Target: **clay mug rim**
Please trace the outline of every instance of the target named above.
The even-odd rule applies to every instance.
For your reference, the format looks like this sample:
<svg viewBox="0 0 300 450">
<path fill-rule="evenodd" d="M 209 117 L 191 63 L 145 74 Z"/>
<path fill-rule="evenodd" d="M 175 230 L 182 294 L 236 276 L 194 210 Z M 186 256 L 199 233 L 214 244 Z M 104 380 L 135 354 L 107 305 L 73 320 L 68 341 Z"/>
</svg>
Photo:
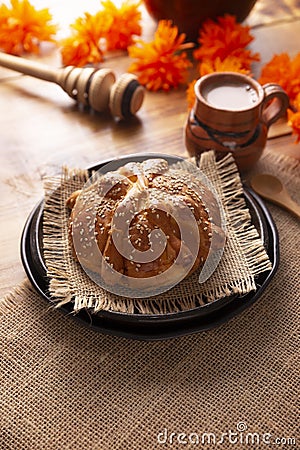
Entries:
<svg viewBox="0 0 300 450">
<path fill-rule="evenodd" d="M 260 104 L 263 100 L 265 95 L 264 90 L 262 85 L 254 79 L 247 75 L 236 72 L 225 71 L 223 72 L 218 72 L 210 73 L 199 78 L 196 82 L 194 86 L 194 92 L 197 100 L 204 103 L 210 108 L 216 111 L 228 112 L 232 113 L 233 112 L 238 113 L 244 111 L 248 111 L 252 109 L 256 109 Z M 208 83 L 212 84 L 214 79 L 220 84 L 225 81 L 232 80 L 232 77 L 239 79 L 246 84 L 252 84 L 257 94 L 258 98 L 256 102 L 244 108 L 234 109 L 218 107 L 207 101 L 205 97 L 202 92 Z"/>
<path fill-rule="evenodd" d="M 199 78 L 194 85 L 195 103 L 193 108 L 196 118 L 200 119 L 203 113 L 203 105 L 207 111 L 211 111 L 213 117 L 219 113 L 230 116 L 235 115 L 250 114 L 254 116 L 258 116 L 268 127 L 286 112 L 289 105 L 289 98 L 287 94 L 280 85 L 273 83 L 269 83 L 262 85 L 256 80 L 247 75 L 236 72 L 225 71 L 223 72 L 216 72 L 205 75 Z M 208 84 L 212 84 L 214 80 L 220 85 L 228 80 L 232 81 L 233 78 L 241 81 L 245 84 L 251 85 L 255 90 L 257 94 L 257 101 L 244 108 L 234 109 L 218 107 L 207 101 L 203 94 L 203 90 Z"/>
</svg>

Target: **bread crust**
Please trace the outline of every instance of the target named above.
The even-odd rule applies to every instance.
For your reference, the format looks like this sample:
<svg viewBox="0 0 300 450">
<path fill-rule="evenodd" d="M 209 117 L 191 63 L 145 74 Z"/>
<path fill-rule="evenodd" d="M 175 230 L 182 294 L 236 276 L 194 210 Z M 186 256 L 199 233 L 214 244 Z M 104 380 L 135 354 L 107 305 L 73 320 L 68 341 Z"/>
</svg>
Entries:
<svg viewBox="0 0 300 450">
<path fill-rule="evenodd" d="M 162 274 L 173 266 L 181 250 L 183 255 L 181 262 L 182 266 L 191 265 L 187 275 L 191 274 L 206 261 L 211 245 L 213 232 L 218 234 L 221 242 L 223 233 L 220 226 L 220 215 L 213 194 L 198 178 L 182 170 L 173 170 L 164 159 L 155 159 L 137 163 L 129 163 L 116 171 L 105 174 L 91 184 L 89 188 L 72 193 L 67 201 L 67 205 L 71 211 L 69 223 L 69 235 L 74 257 L 78 259 L 74 246 L 74 229 L 79 230 L 80 239 L 84 244 L 79 259 L 84 268 L 99 274 L 105 270 L 99 253 L 90 250 L 89 239 L 94 241 L 107 264 L 121 275 L 134 278 L 147 278 Z M 152 239 L 159 234 L 164 237 L 165 247 L 157 258 L 142 263 L 134 254 L 148 254 L 153 243 Z M 133 252 L 131 256 L 125 251 L 129 243 Z M 183 235 L 192 235 L 188 242 L 182 240 Z M 188 211 L 195 220 L 186 220 Z M 175 216 L 180 219 L 180 227 Z M 194 242 L 200 243 L 196 249 Z M 217 217 L 213 224 L 212 217 Z"/>
</svg>

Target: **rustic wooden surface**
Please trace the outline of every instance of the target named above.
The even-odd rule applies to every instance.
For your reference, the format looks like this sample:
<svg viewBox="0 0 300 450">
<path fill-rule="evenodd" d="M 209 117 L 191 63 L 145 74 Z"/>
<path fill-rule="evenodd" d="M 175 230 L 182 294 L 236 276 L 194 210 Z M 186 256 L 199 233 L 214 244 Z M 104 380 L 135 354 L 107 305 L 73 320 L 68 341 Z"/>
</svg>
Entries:
<svg viewBox="0 0 300 450">
<path fill-rule="evenodd" d="M 181 155 L 186 155 L 183 138 L 183 132 L 187 111 L 184 88 L 168 93 L 147 93 L 144 104 L 137 118 L 129 122 L 116 122 L 107 113 L 102 115 L 80 110 L 68 96 L 56 85 L 21 75 L 0 67 L 0 176 L 1 186 L 0 209 L 0 246 L 1 250 L 0 271 L 0 297 L 24 278 L 24 271 L 21 263 L 19 250 L 20 238 L 25 221 L 31 210 L 43 195 L 42 178 L 46 175 L 57 173 L 63 164 L 79 167 L 86 167 L 104 159 L 126 154 L 142 152 L 157 152 Z M 297 37 L 300 33 L 299 1 L 278 1 L 278 9 L 274 0 L 261 0 L 248 19 L 254 27 L 253 32 L 256 38 L 253 47 L 262 54 L 262 65 L 275 53 L 286 51 L 292 56 L 300 50 Z M 289 129 L 283 123 L 273 128 L 267 145 L 270 150 L 287 154 L 300 159 L 300 146 L 294 144 L 295 138 L 289 134 Z M 72 3 L 72 14 L 58 1 L 52 2 L 53 11 L 65 25 L 86 10 L 92 11 L 98 7 L 98 2 L 88 1 L 83 3 L 78 0 Z M 129 60 L 122 52 L 108 57 L 103 66 L 113 68 L 117 74 L 123 73 L 129 67 Z M 46 46 L 39 60 L 54 66 L 59 66 L 60 62 L 58 53 L 50 47 Z M 145 36 L 152 36 L 155 25 L 144 10 L 143 15 L 144 32 Z M 284 14 L 280 14 L 283 4 L 289 5 Z M 45 2 L 36 1 L 38 7 L 45 6 Z M 259 64 L 254 71 L 259 74 Z"/>
</svg>

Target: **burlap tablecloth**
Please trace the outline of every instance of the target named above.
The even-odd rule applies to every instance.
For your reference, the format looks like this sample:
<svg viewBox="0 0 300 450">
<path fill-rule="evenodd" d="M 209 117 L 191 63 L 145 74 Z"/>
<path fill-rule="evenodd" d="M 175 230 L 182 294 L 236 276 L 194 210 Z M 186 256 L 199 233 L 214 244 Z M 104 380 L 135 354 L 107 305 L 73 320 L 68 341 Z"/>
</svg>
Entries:
<svg viewBox="0 0 300 450">
<path fill-rule="evenodd" d="M 223 210 L 225 226 L 226 240 L 219 264 L 210 262 L 205 270 L 208 278 L 205 282 L 199 283 L 200 270 L 195 271 L 192 275 L 186 278 L 172 288 L 152 297 L 134 298 L 114 294 L 103 288 L 87 275 L 80 264 L 75 260 L 69 236 L 69 222 L 70 212 L 66 205 L 68 197 L 75 191 L 82 188 L 89 177 L 88 172 L 81 169 L 64 168 L 61 174 L 45 180 L 45 194 L 43 232 L 43 252 L 49 280 L 49 290 L 53 299 L 60 305 L 71 303 L 74 311 L 89 308 L 91 312 L 106 310 L 131 313 L 135 311 L 148 314 L 173 312 L 190 309 L 234 294 L 245 295 L 256 288 L 255 277 L 260 274 L 271 269 L 271 264 L 257 231 L 251 222 L 251 218 L 244 196 L 243 188 L 237 167 L 232 156 L 228 155 L 220 161 L 216 161 L 214 151 L 203 153 L 199 163 L 201 172 L 211 184 Z M 183 170 L 186 178 L 191 173 L 198 177 L 199 170 L 191 159 L 190 163 L 178 162 L 170 167 Z M 154 282 L 158 281 L 153 276 Z"/>
<path fill-rule="evenodd" d="M 300 292 L 299 269 L 300 243 L 299 220 L 275 206 L 269 205 L 280 234 L 281 261 L 278 273 L 261 299 L 245 312 L 221 327 L 208 332 L 161 342 L 143 342 L 102 335 L 82 327 L 56 310 L 50 309 L 47 303 L 35 293 L 27 281 L 1 302 L 1 322 L 0 327 L 1 345 L 0 450 L 78 449 L 125 450 L 171 448 L 187 448 L 262 449 L 274 446 L 278 439 L 283 439 L 274 448 L 300 448 L 299 417 L 299 308 Z M 278 173 L 299 203 L 300 181 L 300 164 L 266 153 L 256 170 Z"/>
</svg>

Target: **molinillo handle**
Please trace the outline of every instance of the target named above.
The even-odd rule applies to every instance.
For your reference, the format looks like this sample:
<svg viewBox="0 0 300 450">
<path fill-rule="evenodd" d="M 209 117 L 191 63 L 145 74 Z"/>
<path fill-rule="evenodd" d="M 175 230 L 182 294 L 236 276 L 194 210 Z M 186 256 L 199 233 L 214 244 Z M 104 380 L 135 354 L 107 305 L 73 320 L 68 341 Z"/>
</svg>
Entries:
<svg viewBox="0 0 300 450">
<path fill-rule="evenodd" d="M 135 75 L 127 73 L 122 74 L 117 81 L 113 71 L 106 68 L 97 69 L 89 67 L 83 68 L 79 68 L 72 66 L 55 69 L 49 66 L 33 61 L 0 52 L 0 66 L 17 71 L 30 76 L 58 84 L 68 95 L 76 101 L 90 107 L 96 111 L 101 112 L 110 109 L 113 116 L 124 119 L 129 118 L 136 114 L 142 105 L 144 97 L 144 89 L 139 83 Z"/>
<path fill-rule="evenodd" d="M 278 119 L 285 114 L 289 105 L 289 98 L 287 94 L 280 85 L 273 83 L 268 83 L 262 86 L 265 94 L 261 110 L 262 118 L 268 127 Z"/>
</svg>

